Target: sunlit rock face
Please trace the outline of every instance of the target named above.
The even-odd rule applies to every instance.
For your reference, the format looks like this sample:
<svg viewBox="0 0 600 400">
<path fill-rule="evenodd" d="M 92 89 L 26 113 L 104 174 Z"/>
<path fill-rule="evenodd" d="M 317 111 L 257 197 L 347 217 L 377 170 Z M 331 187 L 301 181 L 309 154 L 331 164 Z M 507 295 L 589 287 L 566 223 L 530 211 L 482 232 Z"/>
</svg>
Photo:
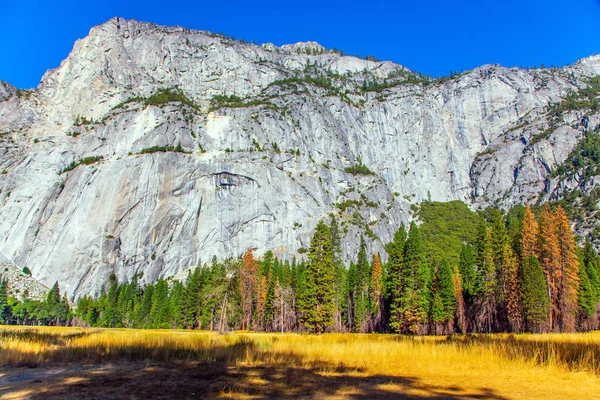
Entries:
<svg viewBox="0 0 600 400">
<path fill-rule="evenodd" d="M 440 201 L 460 199 L 476 207 L 492 205 L 505 206 L 542 199 L 560 183 L 546 177 L 551 168 L 563 162 L 588 125 L 599 123 L 597 115 L 571 111 L 557 124 L 548 116 L 551 106 L 600 71 L 600 57 L 594 56 L 562 69 L 521 69 L 487 65 L 446 80 L 423 79 L 400 65 L 341 56 L 313 42 L 282 46 L 249 44 L 213 34 L 114 18 L 92 29 L 87 37 L 77 41 L 69 57 L 57 68 L 46 73 L 36 90 L 22 91 L 0 82 L 0 252 L 15 265 L 29 268 L 35 277 L 48 287 L 58 280 L 71 298 L 100 291 L 113 273 L 122 281 L 142 272 L 144 281 L 182 274 L 194 265 L 218 258 L 237 256 L 250 246 L 260 255 L 269 249 L 283 258 L 302 257 L 316 222 L 336 216 L 341 227 L 344 258 L 351 259 L 364 235 L 371 252 L 381 252 L 400 224 L 412 220 L 411 206 L 429 198 Z M 374 174 L 356 174 L 356 166 L 364 166 Z M 551 127 L 551 132 L 531 140 Z"/>
</svg>

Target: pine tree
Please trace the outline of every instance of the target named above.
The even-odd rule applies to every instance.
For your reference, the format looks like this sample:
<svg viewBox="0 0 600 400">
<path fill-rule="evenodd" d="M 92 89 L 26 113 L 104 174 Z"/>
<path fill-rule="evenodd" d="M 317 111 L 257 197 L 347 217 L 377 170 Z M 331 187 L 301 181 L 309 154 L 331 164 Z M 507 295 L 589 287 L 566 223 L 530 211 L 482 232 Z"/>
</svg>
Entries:
<svg viewBox="0 0 600 400">
<path fill-rule="evenodd" d="M 168 328 L 170 327 L 168 322 L 170 318 L 170 314 L 168 297 L 169 291 L 167 282 L 163 279 L 159 279 L 154 286 L 154 290 L 152 296 L 150 315 L 151 326 L 154 328 Z"/>
<path fill-rule="evenodd" d="M 560 325 L 561 331 L 574 331 L 576 327 L 577 301 L 579 285 L 579 257 L 577 253 L 576 246 L 569 220 L 563 208 L 559 205 L 554 212 L 554 218 L 560 250 L 560 278 L 558 289 L 558 293 L 560 317 Z"/>
<path fill-rule="evenodd" d="M 386 250 L 388 254 L 388 261 L 387 292 L 388 301 L 390 308 L 390 328 L 395 332 L 401 332 L 404 324 L 403 313 L 402 311 L 404 302 L 403 296 L 407 287 L 412 287 L 412 281 L 405 275 L 404 252 L 404 248 L 407 236 L 403 224 L 396 232 L 394 236 L 393 241 L 386 245 Z"/>
<path fill-rule="evenodd" d="M 424 246 L 419 229 L 414 223 L 411 223 L 408 238 L 405 245 L 404 261 L 407 274 L 412 275 L 413 288 L 407 287 L 408 296 L 404 309 L 406 330 L 412 333 L 416 333 L 425 329 L 432 301 L 432 277 L 431 270 L 426 259 Z"/>
<path fill-rule="evenodd" d="M 519 271 L 519 279 L 524 317 L 527 330 L 537 332 L 541 332 L 548 319 L 551 307 L 551 305 L 546 277 L 540 264 L 535 255 L 531 254 L 523 259 Z"/>
<path fill-rule="evenodd" d="M 358 282 L 357 283 L 354 312 L 355 319 L 354 322 L 355 327 L 361 332 L 367 332 L 369 325 L 369 313 L 370 309 L 369 302 L 369 290 L 370 270 L 370 266 L 367 258 L 366 245 L 363 238 L 361 236 L 361 242 L 358 254 L 357 263 Z"/>
<path fill-rule="evenodd" d="M 180 309 L 182 323 L 184 327 L 194 329 L 198 326 L 199 311 L 201 307 L 201 293 L 202 289 L 200 279 L 200 268 L 196 267 L 193 272 L 189 273 L 187 278 L 182 297 L 182 301 L 181 310 Z"/>
<path fill-rule="evenodd" d="M 594 296 L 595 303 L 600 302 L 600 279 L 599 275 L 600 269 L 600 258 L 590 242 L 589 238 L 586 238 L 586 240 L 583 251 L 583 260 L 587 275 L 590 281 L 590 284 L 595 294 L 595 298 Z"/>
<path fill-rule="evenodd" d="M 466 307 L 463 293 L 463 289 L 464 285 L 462 281 L 460 272 L 458 266 L 455 266 L 453 273 L 453 282 L 456 302 L 455 303 L 455 325 L 460 333 L 467 333 L 467 322 Z"/>
<path fill-rule="evenodd" d="M 0 277 L 0 324 L 4 324 L 7 323 L 9 313 L 8 296 L 8 284 L 7 280 Z"/>
<path fill-rule="evenodd" d="M 254 319 L 255 326 L 254 327 L 255 330 L 264 330 L 265 314 L 265 308 L 267 299 L 268 283 L 267 276 L 260 276 L 260 282 L 258 286 L 258 291 L 256 305 L 256 315 Z"/>
<path fill-rule="evenodd" d="M 242 330 L 250 329 L 252 325 L 252 317 L 254 309 L 256 293 L 258 290 L 258 267 L 253 254 L 253 250 L 249 248 L 244 254 L 242 267 L 240 271 L 240 289 L 242 313 Z"/>
<path fill-rule="evenodd" d="M 540 253 L 539 246 L 539 226 L 531 209 L 528 204 L 525 209 L 521 234 L 521 245 L 520 247 L 521 251 L 520 258 L 521 260 L 525 259 L 531 255 L 538 257 Z"/>
<path fill-rule="evenodd" d="M 329 227 L 321 220 L 317 225 L 311 243 L 309 254 L 309 263 L 306 272 L 306 283 L 299 306 L 302 313 L 302 320 L 307 329 L 314 333 L 320 334 L 333 324 L 334 300 L 334 291 L 331 284 L 335 277 L 331 240 L 331 233 Z"/>
<path fill-rule="evenodd" d="M 347 314 L 346 315 L 348 328 L 351 332 L 357 330 L 355 323 L 355 316 L 356 300 L 359 294 L 360 280 L 357 265 L 352 261 L 348 270 L 345 289 L 346 295 Z"/>
<path fill-rule="evenodd" d="M 477 313 L 475 317 L 475 324 L 478 331 L 487 332 L 492 332 L 495 328 L 494 324 L 496 320 L 496 307 L 497 303 L 496 298 L 495 283 L 496 273 L 492 250 L 492 245 L 491 230 L 482 223 L 483 231 L 483 237 L 481 233 L 482 230 L 480 226 L 480 236 L 477 243 L 478 254 L 477 258 L 481 264 L 478 265 L 476 291 Z"/>
<path fill-rule="evenodd" d="M 372 320 L 372 326 L 374 330 L 380 330 L 382 325 L 383 303 L 382 292 L 383 294 L 383 273 L 379 254 L 377 252 L 373 258 L 370 287 L 370 300 Z"/>
<path fill-rule="evenodd" d="M 503 257 L 504 277 L 505 281 L 504 288 L 504 298 L 506 303 L 507 317 L 510 331 L 515 332 L 521 332 L 522 328 L 522 322 L 523 318 L 522 313 L 522 308 L 520 294 L 521 292 L 519 284 L 518 268 L 517 261 L 510 246 L 507 242 L 505 245 Z"/>
<path fill-rule="evenodd" d="M 548 286 L 548 294 L 551 306 L 550 313 L 550 330 L 555 331 L 560 330 L 560 317 L 559 296 L 560 284 L 562 280 L 562 269 L 560 263 L 561 256 L 560 251 L 560 247 L 554 218 L 548 205 L 544 205 L 541 212 L 539 220 L 540 262 L 545 274 Z"/>
<path fill-rule="evenodd" d="M 432 320 L 436 325 L 436 334 L 438 325 L 442 327 L 442 333 L 446 334 L 452 332 L 452 324 L 456 303 L 453 277 L 453 273 L 447 261 L 443 259 L 436 271 L 433 288 Z"/>
<path fill-rule="evenodd" d="M 346 282 L 346 269 L 343 264 L 342 260 L 341 243 L 341 239 L 337 219 L 333 216 L 330 225 L 332 249 L 333 253 L 333 261 L 336 274 L 334 284 L 335 299 L 334 324 L 334 329 L 339 332 L 343 331 L 344 327 L 343 317 L 343 313 L 346 307 L 346 294 L 344 290 Z"/>
<path fill-rule="evenodd" d="M 586 320 L 590 317 L 595 313 L 596 309 L 595 293 L 593 289 L 588 275 L 586 270 L 583 265 L 580 269 L 579 274 L 578 303 L 580 320 L 580 324 L 584 324 Z"/>
<path fill-rule="evenodd" d="M 151 324 L 150 315 L 152 307 L 152 299 L 154 291 L 154 285 L 147 285 L 144 289 L 143 295 L 138 307 L 135 313 L 136 326 L 142 328 L 150 328 Z"/>
<path fill-rule="evenodd" d="M 462 290 L 464 298 L 470 302 L 473 298 L 475 293 L 476 279 L 476 267 L 475 258 L 473 254 L 473 247 L 467 244 L 463 244 L 461 250 L 459 264 L 459 269 L 462 280 Z"/>
</svg>

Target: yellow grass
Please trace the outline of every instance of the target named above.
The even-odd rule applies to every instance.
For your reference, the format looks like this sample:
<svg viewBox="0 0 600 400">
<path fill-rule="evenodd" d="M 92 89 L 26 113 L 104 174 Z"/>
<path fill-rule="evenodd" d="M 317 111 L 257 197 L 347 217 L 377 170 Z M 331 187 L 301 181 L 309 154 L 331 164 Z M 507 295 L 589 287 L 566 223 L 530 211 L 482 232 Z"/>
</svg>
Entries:
<svg viewBox="0 0 600 400">
<path fill-rule="evenodd" d="M 285 396 L 342 398 L 404 396 L 414 398 L 549 398 L 597 398 L 600 387 L 600 333 L 529 335 L 488 335 L 441 337 L 410 337 L 386 335 L 334 334 L 321 335 L 237 333 L 225 335 L 204 332 L 66 328 L 28 328 L 0 327 L 0 362 L 6 374 L 20 366 L 44 368 L 75 363 L 91 365 L 121 365 L 119 371 L 126 372 L 130 363 L 143 363 L 142 369 L 171 366 L 181 372 L 189 370 L 191 363 L 200 363 L 202 371 L 210 371 L 212 365 L 222 365 L 223 369 L 203 377 L 205 395 L 232 398 L 256 398 Z M 2 385 L 2 373 L 0 373 L 0 396 L 17 399 L 20 393 L 26 397 L 34 393 L 45 393 L 39 385 L 23 393 Z M 94 383 L 87 374 L 65 376 L 61 384 L 66 387 Z M 72 392 L 56 392 L 66 397 Z M 177 397 L 186 397 L 182 391 Z"/>
</svg>

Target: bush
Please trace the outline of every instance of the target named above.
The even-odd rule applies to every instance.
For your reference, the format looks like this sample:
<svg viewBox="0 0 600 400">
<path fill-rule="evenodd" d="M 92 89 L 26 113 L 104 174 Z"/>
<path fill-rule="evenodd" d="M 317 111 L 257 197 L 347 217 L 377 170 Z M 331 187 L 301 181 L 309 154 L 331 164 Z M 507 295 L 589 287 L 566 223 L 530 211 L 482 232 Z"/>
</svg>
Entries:
<svg viewBox="0 0 600 400">
<path fill-rule="evenodd" d="M 103 159 L 103 157 L 101 156 L 91 156 L 79 160 L 71 162 L 69 165 L 59 172 L 59 174 L 62 174 L 70 171 L 75 169 L 76 168 L 81 165 L 90 165 L 95 163 Z"/>
<path fill-rule="evenodd" d="M 358 164 L 353 166 L 347 167 L 344 170 L 344 172 L 349 173 L 353 175 L 377 175 L 366 166 L 362 164 Z"/>
</svg>

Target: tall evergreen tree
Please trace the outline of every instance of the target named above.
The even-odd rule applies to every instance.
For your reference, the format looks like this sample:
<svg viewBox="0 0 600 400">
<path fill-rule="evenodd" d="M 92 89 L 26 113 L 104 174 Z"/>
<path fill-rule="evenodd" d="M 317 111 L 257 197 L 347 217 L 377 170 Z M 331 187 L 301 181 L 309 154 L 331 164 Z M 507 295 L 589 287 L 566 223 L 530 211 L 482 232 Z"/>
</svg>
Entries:
<svg viewBox="0 0 600 400">
<path fill-rule="evenodd" d="M 551 307 L 550 312 L 550 330 L 555 331 L 560 331 L 560 314 L 559 299 L 560 287 L 562 279 L 562 269 L 560 263 L 561 256 L 560 251 L 560 246 L 556 228 L 555 221 L 549 206 L 547 204 L 542 207 L 539 222 L 540 262 L 545 273 L 548 286 L 548 293 L 550 300 Z"/>
<path fill-rule="evenodd" d="M 357 267 L 358 279 L 356 291 L 357 293 L 355 300 L 354 315 L 355 317 L 354 324 L 357 330 L 361 332 L 367 332 L 369 325 L 369 316 L 370 312 L 369 297 L 369 293 L 370 267 L 367 256 L 366 245 L 363 238 L 361 236 L 361 242 L 358 254 L 357 263 Z"/>
<path fill-rule="evenodd" d="M 442 328 L 442 333 L 447 334 L 452 332 L 452 325 L 456 303 L 453 276 L 453 272 L 447 261 L 443 259 L 437 269 L 435 275 L 433 287 L 432 319 L 436 326 L 436 333 L 438 333 L 438 327 Z"/>
<path fill-rule="evenodd" d="M 519 283 L 518 268 L 517 262 L 510 245 L 506 242 L 503 255 L 504 281 L 504 299 L 506 303 L 507 317 L 510 331 L 515 332 L 521 332 L 523 322 L 521 298 L 520 297 L 521 291 Z"/>
<path fill-rule="evenodd" d="M 541 332 L 547 323 L 551 307 L 551 305 L 546 277 L 540 264 L 535 255 L 531 254 L 522 260 L 519 272 L 519 278 L 525 323 L 528 330 L 535 332 Z"/>
<path fill-rule="evenodd" d="M 7 322 L 9 314 L 8 297 L 8 284 L 7 280 L 0 277 L 0 324 L 3 324 Z"/>
<path fill-rule="evenodd" d="M 595 294 L 595 303 L 600 302 L 600 258 L 590 241 L 587 237 L 586 240 L 583 251 L 583 260 L 585 267 L 590 283 Z"/>
<path fill-rule="evenodd" d="M 491 229 L 487 228 L 482 222 L 483 232 L 483 237 L 481 234 L 482 229 L 480 226 L 480 234 L 477 243 L 479 265 L 478 266 L 476 291 L 477 313 L 474 319 L 475 328 L 480 332 L 492 332 L 494 329 L 494 324 L 496 320 L 496 307 L 497 303 L 496 298 L 495 281 L 496 275 L 495 266 L 492 249 L 492 244 Z"/>
<path fill-rule="evenodd" d="M 407 331 L 414 333 L 423 332 L 425 331 L 432 299 L 432 275 L 431 270 L 425 256 L 425 251 L 419 228 L 413 223 L 411 223 L 408 238 L 405 245 L 405 249 L 404 260 L 406 268 L 406 273 L 412 277 L 413 287 L 407 287 L 407 298 L 404 309 L 404 319 Z"/>
<path fill-rule="evenodd" d="M 395 332 L 402 332 L 404 323 L 403 310 L 405 302 L 404 296 L 407 288 L 412 286 L 412 276 L 407 275 L 404 260 L 404 249 L 407 235 L 403 224 L 395 233 L 393 241 L 386 245 L 386 249 L 388 256 L 387 294 L 390 311 L 389 324 L 391 329 Z"/>
<path fill-rule="evenodd" d="M 458 266 L 455 266 L 453 273 L 453 281 L 455 296 L 455 325 L 459 333 L 467 333 L 467 320 L 466 307 L 464 298 L 463 289 L 464 285 L 462 281 L 460 271 Z"/>
<path fill-rule="evenodd" d="M 540 253 L 539 246 L 539 226 L 531 209 L 528 204 L 525 209 L 521 234 L 521 244 L 520 248 L 521 252 L 520 257 L 521 260 L 525 259 L 531 255 L 538 257 Z"/>
<path fill-rule="evenodd" d="M 582 265 L 579 271 L 579 284 L 577 301 L 578 299 L 578 310 L 580 326 L 585 325 L 588 319 L 595 313 L 596 309 L 595 294 L 585 267 Z"/>
<path fill-rule="evenodd" d="M 373 258 L 370 287 L 370 299 L 372 322 L 372 328 L 375 330 L 380 331 L 382 327 L 383 303 L 383 272 L 380 257 L 378 253 L 376 253 Z"/>
<path fill-rule="evenodd" d="M 152 303 L 150 311 L 150 320 L 153 328 L 169 328 L 169 321 L 170 317 L 169 302 L 168 295 L 169 297 L 168 283 L 163 279 L 159 279 L 154 286 L 154 290 L 152 296 Z"/>
<path fill-rule="evenodd" d="M 311 242 L 309 253 L 309 263 L 306 272 L 306 285 L 301 297 L 299 306 L 302 313 L 302 320 L 307 329 L 314 333 L 320 334 L 333 324 L 334 300 L 334 291 L 331 284 L 335 277 L 331 240 L 331 233 L 329 227 L 321 220 L 317 226 Z"/>
<path fill-rule="evenodd" d="M 563 208 L 559 205 L 554 212 L 554 218 L 560 250 L 560 279 L 558 288 L 558 292 L 560 316 L 560 325 L 561 331 L 574 331 L 576 327 L 577 301 L 579 285 L 579 259 L 573 234 L 568 218 Z"/>
<path fill-rule="evenodd" d="M 344 290 L 346 285 L 346 269 L 343 264 L 342 260 L 341 237 L 337 220 L 333 215 L 330 225 L 331 239 L 333 258 L 333 262 L 335 270 L 334 292 L 335 292 L 334 301 L 335 305 L 334 318 L 334 329 L 339 332 L 344 329 L 343 316 L 344 311 L 346 308 L 346 295 Z"/>
<path fill-rule="evenodd" d="M 259 281 L 258 274 L 258 267 L 253 254 L 253 250 L 249 248 L 244 254 L 242 267 L 240 271 L 240 289 L 242 308 L 243 319 L 242 320 L 242 330 L 251 328 L 252 324 L 252 320 L 255 304 L 256 294 L 258 290 Z"/>
<path fill-rule="evenodd" d="M 462 280 L 462 289 L 463 295 L 466 300 L 471 301 L 474 297 L 477 279 L 477 273 L 475 259 L 472 246 L 467 244 L 463 244 L 461 250 L 459 262 L 459 269 Z"/>
</svg>

